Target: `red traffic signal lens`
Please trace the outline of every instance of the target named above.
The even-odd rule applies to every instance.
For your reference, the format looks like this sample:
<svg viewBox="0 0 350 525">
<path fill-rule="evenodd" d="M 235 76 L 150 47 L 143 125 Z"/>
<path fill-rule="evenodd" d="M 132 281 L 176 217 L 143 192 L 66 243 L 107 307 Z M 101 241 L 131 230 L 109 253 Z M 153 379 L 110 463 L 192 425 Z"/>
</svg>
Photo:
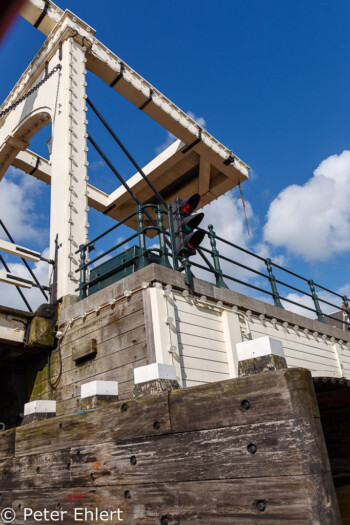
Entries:
<svg viewBox="0 0 350 525">
<path fill-rule="evenodd" d="M 193 233 L 186 236 L 185 241 L 188 249 L 193 250 L 194 250 L 200 245 L 203 240 L 205 235 L 205 231 L 200 229 L 198 229 Z"/>
<path fill-rule="evenodd" d="M 180 212 L 184 215 L 190 215 L 197 207 L 200 201 L 200 195 L 198 194 L 193 194 L 193 195 L 186 199 L 181 201 L 180 206 Z"/>
<path fill-rule="evenodd" d="M 182 213 L 186 215 L 189 215 L 191 212 L 191 208 L 189 204 L 190 203 L 186 203 L 186 204 L 183 208 L 181 212 Z"/>
</svg>

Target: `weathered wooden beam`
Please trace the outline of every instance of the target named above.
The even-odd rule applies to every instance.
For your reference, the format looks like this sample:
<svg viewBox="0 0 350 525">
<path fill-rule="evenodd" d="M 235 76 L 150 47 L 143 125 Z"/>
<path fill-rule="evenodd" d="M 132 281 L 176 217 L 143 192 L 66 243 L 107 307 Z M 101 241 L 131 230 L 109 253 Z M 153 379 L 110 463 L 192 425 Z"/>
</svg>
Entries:
<svg viewBox="0 0 350 525">
<path fill-rule="evenodd" d="M 169 398 L 169 402 L 172 426 L 173 432 L 181 432 L 201 430 L 268 421 L 288 419 L 292 417 L 301 418 L 314 418 L 319 416 L 315 395 L 309 372 L 303 369 L 289 369 L 275 373 L 262 374 L 229 380 L 172 392 Z"/>
<path fill-rule="evenodd" d="M 23 509 L 26 507 L 42 511 L 44 502 L 47 509 L 66 511 L 65 520 L 73 523 L 75 508 L 101 509 L 113 511 L 120 507 L 125 522 L 140 523 L 140 519 L 146 525 L 162 524 L 174 525 L 179 523 L 215 525 L 231 525 L 235 523 L 254 525 L 261 522 L 275 524 L 282 524 L 287 520 L 293 524 L 320 523 L 324 525 L 334 525 L 338 523 L 336 510 L 329 505 L 328 494 L 322 476 L 307 476 L 258 478 L 254 477 L 236 480 L 220 480 L 196 482 L 158 483 L 143 485 L 116 486 L 97 487 L 92 490 L 79 488 L 51 489 L 44 487 L 39 491 L 34 489 L 18 490 L 5 493 L 17 510 L 20 504 L 22 510 L 18 512 L 18 520 L 23 519 Z M 81 523 L 90 523 L 85 520 Z"/>
<path fill-rule="evenodd" d="M 121 440 L 147 436 L 158 435 L 170 432 L 170 424 L 167 393 L 161 393 L 152 397 L 152 401 L 146 398 L 130 399 L 109 405 L 91 412 L 74 414 L 60 417 L 37 424 L 33 423 L 22 428 L 18 428 L 16 434 L 16 455 L 24 455 L 38 453 L 51 453 L 55 450 L 61 450 L 69 446 L 78 449 L 83 444 L 91 444 L 120 439 Z M 154 428 L 154 422 L 159 422 L 159 429 L 157 424 Z"/>
<path fill-rule="evenodd" d="M 199 168 L 199 189 L 198 191 L 200 195 L 207 193 L 210 189 L 210 173 L 211 167 L 210 162 L 207 161 L 204 157 L 200 157 Z"/>
</svg>

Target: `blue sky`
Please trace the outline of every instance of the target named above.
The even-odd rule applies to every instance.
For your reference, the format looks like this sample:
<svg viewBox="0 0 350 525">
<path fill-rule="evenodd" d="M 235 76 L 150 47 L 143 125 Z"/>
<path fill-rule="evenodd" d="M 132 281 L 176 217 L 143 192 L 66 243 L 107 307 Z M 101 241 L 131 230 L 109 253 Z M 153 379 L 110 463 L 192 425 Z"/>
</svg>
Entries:
<svg viewBox="0 0 350 525">
<path fill-rule="evenodd" d="M 242 186 L 248 208 L 251 237 L 247 237 L 237 189 L 221 203 L 215 203 L 206 213 L 213 223 L 235 242 L 284 263 L 288 267 L 335 290 L 349 287 L 350 213 L 348 209 L 350 169 L 349 138 L 350 106 L 348 100 L 350 74 L 348 65 L 350 4 L 346 1 L 258 0 L 212 2 L 208 0 L 167 2 L 154 0 L 149 4 L 142 1 L 126 2 L 108 0 L 102 4 L 89 0 L 61 1 L 57 2 L 62 9 L 70 9 L 96 29 L 96 36 L 121 58 L 184 110 L 204 119 L 207 130 L 252 167 L 251 178 Z M 142 166 L 151 160 L 159 147 L 167 141 L 167 132 L 151 120 L 92 74 L 88 74 L 88 94 L 130 149 Z M 8 203 L 7 192 L 17 199 L 17 206 L 26 205 L 26 230 L 14 212 L 11 224 L 17 241 L 42 250 L 47 247 L 49 189 L 39 182 L 26 182 L 27 178 L 11 170 L 2 182 L 0 193 Z M 44 35 L 19 17 L 0 45 L 0 65 L 1 69 L 0 98 L 4 99 L 44 41 Z M 126 179 L 134 173 L 134 169 L 115 147 L 89 111 L 89 131 L 104 148 Z M 118 186 L 114 175 L 98 163 L 98 157 L 90 149 L 89 154 L 91 183 L 112 192 Z M 107 228 L 112 222 L 91 212 L 91 237 Z M 31 149 L 46 155 L 45 141 L 51 133 L 48 128 L 38 134 L 31 143 Z M 232 221 L 227 225 L 227 213 L 231 213 Z"/>
</svg>

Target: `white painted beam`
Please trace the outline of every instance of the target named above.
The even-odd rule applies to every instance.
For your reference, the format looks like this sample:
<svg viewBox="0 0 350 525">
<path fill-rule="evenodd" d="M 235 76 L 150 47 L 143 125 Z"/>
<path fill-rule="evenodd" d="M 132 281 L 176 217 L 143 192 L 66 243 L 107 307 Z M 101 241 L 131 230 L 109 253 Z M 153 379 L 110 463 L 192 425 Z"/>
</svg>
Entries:
<svg viewBox="0 0 350 525">
<path fill-rule="evenodd" d="M 32 288 L 33 284 L 33 281 L 27 278 L 13 274 L 3 270 L 0 270 L 0 281 L 3 282 L 25 288 Z"/>
<path fill-rule="evenodd" d="M 20 151 L 12 163 L 13 166 L 20 169 L 25 172 L 30 174 L 34 177 L 50 185 L 51 183 L 51 166 L 48 160 L 29 150 L 24 151 Z M 87 185 L 88 197 L 88 205 L 97 210 L 103 212 L 107 209 L 108 203 L 108 194 L 90 184 Z"/>
<path fill-rule="evenodd" d="M 33 152 L 29 150 L 20 151 L 12 162 L 12 166 L 32 175 L 36 178 L 50 185 L 51 183 L 51 167 L 48 160 Z"/>
<path fill-rule="evenodd" d="M 0 250 L 20 257 L 23 259 L 27 259 L 35 262 L 39 261 L 41 257 L 40 253 L 35 251 L 15 244 L 4 240 L 0 239 Z"/>
<path fill-rule="evenodd" d="M 17 343 L 23 343 L 24 335 L 25 335 L 26 323 L 21 320 L 14 319 L 12 315 L 7 315 L 3 313 L 0 313 L 0 340 L 3 341 Z"/>
</svg>

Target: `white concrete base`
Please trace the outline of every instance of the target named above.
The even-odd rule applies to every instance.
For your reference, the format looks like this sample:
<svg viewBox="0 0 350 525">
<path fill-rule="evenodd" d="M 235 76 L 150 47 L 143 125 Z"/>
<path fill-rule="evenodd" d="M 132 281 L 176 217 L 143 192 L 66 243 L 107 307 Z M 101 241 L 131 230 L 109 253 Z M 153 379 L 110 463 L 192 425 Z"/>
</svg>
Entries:
<svg viewBox="0 0 350 525">
<path fill-rule="evenodd" d="M 118 381 L 110 381 L 96 380 L 85 384 L 81 385 L 81 397 L 82 399 L 94 396 L 118 396 Z"/>
<path fill-rule="evenodd" d="M 169 380 L 176 380 L 176 371 L 175 366 L 161 363 L 153 363 L 148 365 L 137 368 L 134 369 L 134 379 L 135 385 L 160 379 Z"/>
<path fill-rule="evenodd" d="M 285 358 L 282 341 L 278 340 L 267 336 L 235 344 L 236 346 L 238 361 L 243 361 L 249 359 L 270 355 L 279 356 Z"/>
<path fill-rule="evenodd" d="M 24 416 L 28 416 L 34 414 L 56 414 L 56 401 L 50 400 L 36 400 L 38 401 L 33 401 L 25 404 L 24 407 Z"/>
</svg>

